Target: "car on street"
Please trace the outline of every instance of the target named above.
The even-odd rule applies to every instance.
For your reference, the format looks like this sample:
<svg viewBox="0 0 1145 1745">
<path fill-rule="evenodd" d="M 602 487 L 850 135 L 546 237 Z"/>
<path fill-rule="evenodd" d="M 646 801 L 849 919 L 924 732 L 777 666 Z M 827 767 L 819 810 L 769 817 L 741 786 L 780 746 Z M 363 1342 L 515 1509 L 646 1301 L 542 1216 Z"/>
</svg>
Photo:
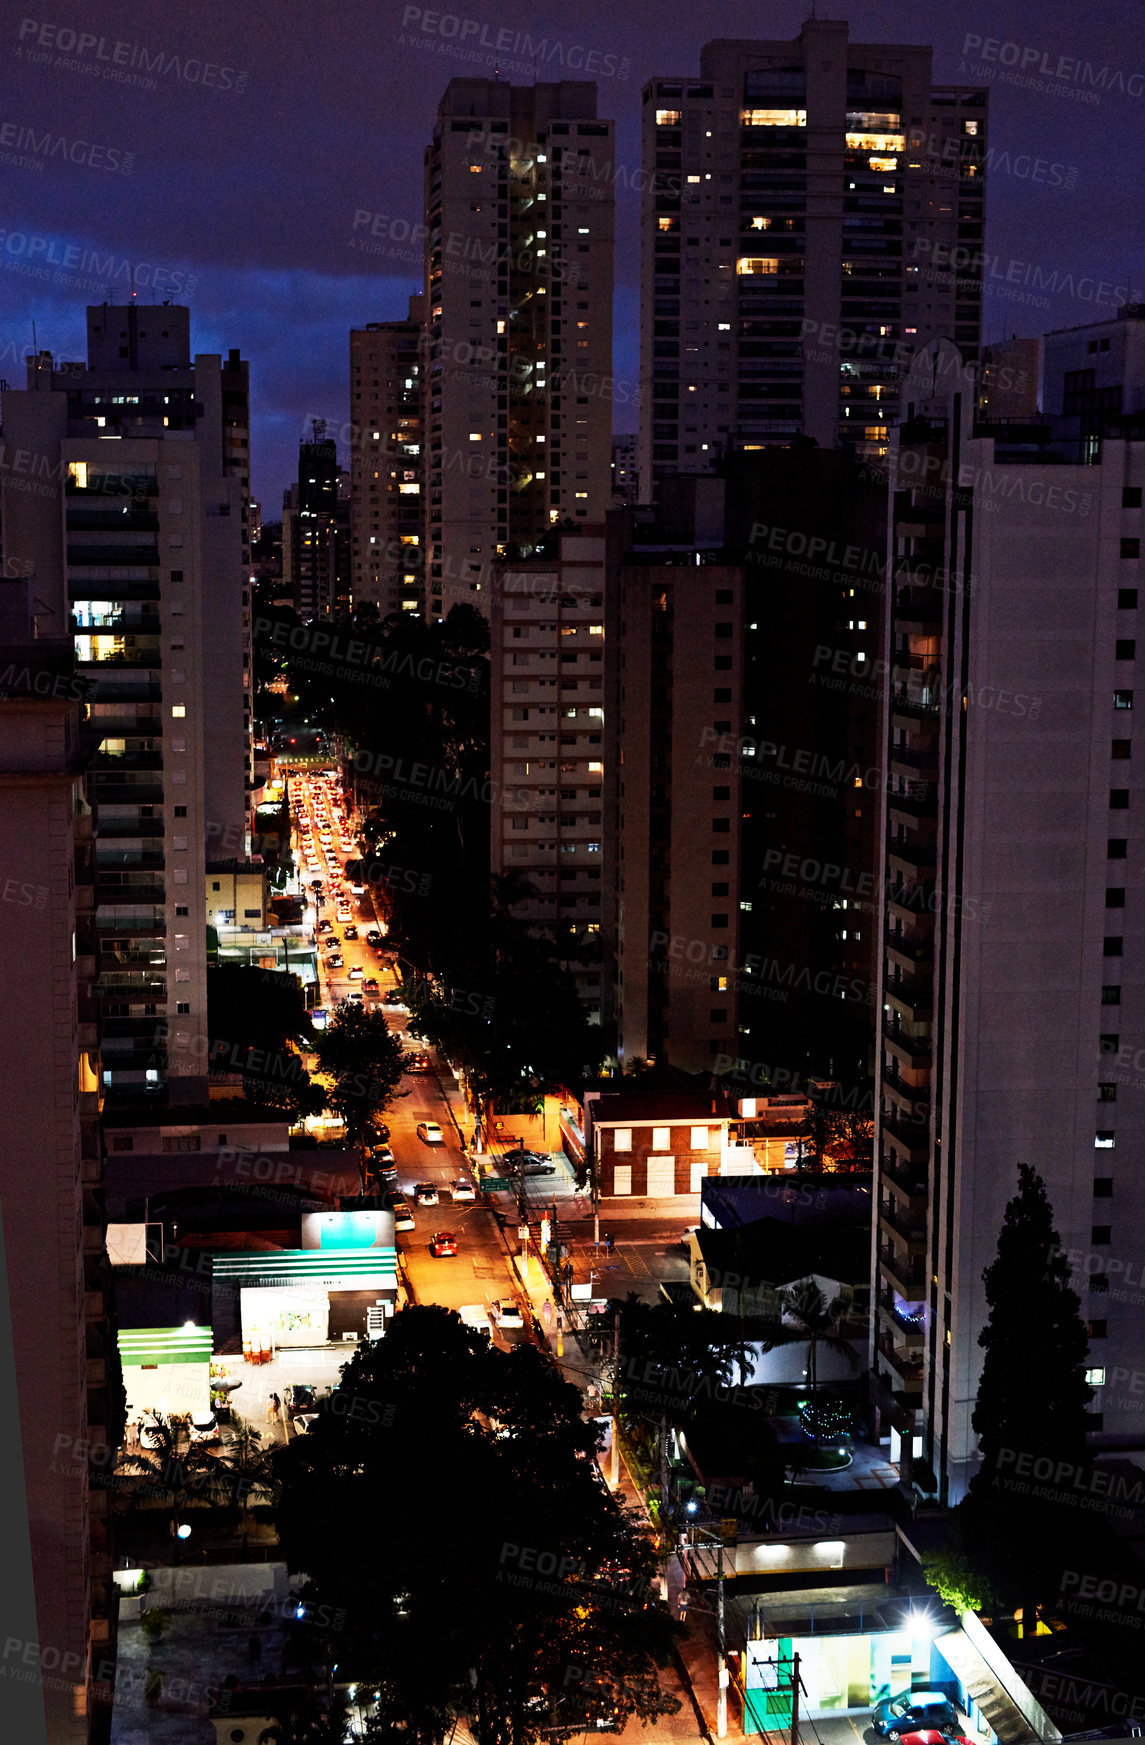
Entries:
<svg viewBox="0 0 1145 1745">
<path fill-rule="evenodd" d="M 336 918 L 339 924 L 349 923 L 352 919 L 350 911 L 340 906 L 339 906 L 336 912 Z"/>
<path fill-rule="evenodd" d="M 325 933 L 332 930 L 332 924 L 328 918 L 323 918 L 318 921 L 317 926 L 319 933 Z"/>
<path fill-rule="evenodd" d="M 335 969 L 343 967 L 344 960 L 340 954 L 336 953 L 327 957 L 326 962 L 327 968 Z"/>
<path fill-rule="evenodd" d="M 317 891 L 322 891 L 324 881 L 320 878 L 316 878 L 311 881 L 311 889 Z"/>
<path fill-rule="evenodd" d="M 312 1412 L 316 1410 L 316 1396 L 314 1388 L 309 1384 L 294 1383 L 286 1385 L 283 1398 L 287 1407 L 291 1412 Z"/>
<path fill-rule="evenodd" d="M 343 1003 L 347 1005 L 364 1005 L 362 993 L 356 990 L 352 990 L 346 997 Z"/>
<path fill-rule="evenodd" d="M 451 1197 L 455 1202 L 476 1201 L 476 1191 L 473 1184 L 467 1180 L 457 1179 L 450 1184 Z"/>
<path fill-rule="evenodd" d="M 419 1206 L 436 1206 L 439 1202 L 439 1195 L 436 1185 L 432 1183 L 420 1182 L 415 1185 L 414 1193 L 416 1202 Z"/>
<path fill-rule="evenodd" d="M 363 986 L 366 993 L 375 994 L 379 993 L 379 985 L 376 977 L 370 976 L 365 979 Z"/>
<path fill-rule="evenodd" d="M 404 996 L 400 988 L 393 988 L 386 991 L 383 998 L 383 1003 L 392 1006 L 400 1006 L 404 1005 Z"/>
<path fill-rule="evenodd" d="M 440 1125 L 435 1122 L 424 1121 L 418 1123 L 416 1131 L 418 1136 L 424 1143 L 432 1145 L 440 1145 L 444 1143 L 442 1131 Z"/>
<path fill-rule="evenodd" d="M 360 965 L 353 965 L 348 972 L 349 979 L 354 980 L 362 980 L 364 976 L 364 971 Z"/>
<path fill-rule="evenodd" d="M 964 1735 L 957 1733 L 944 1733 L 936 1729 L 928 1728 L 902 1734 L 900 1738 L 900 1745 L 973 1745 L 971 1741 Z"/>
<path fill-rule="evenodd" d="M 383 1194 L 383 1202 L 386 1208 L 392 1211 L 398 1206 L 406 1204 L 404 1190 L 395 1185 L 386 1188 Z M 392 1173 L 396 1175 L 396 1170 Z M 386 1171 L 382 1173 L 390 1173 Z"/>
<path fill-rule="evenodd" d="M 524 1328 L 524 1318 L 518 1305 L 511 1299 L 494 1299 L 489 1306 L 490 1318 L 501 1327 Z"/>
<path fill-rule="evenodd" d="M 872 1712 L 873 1729 L 880 1737 L 899 1741 L 903 1735 L 922 1730 L 935 1730 L 944 1734 L 961 1732 L 961 1725 L 957 1712 L 946 1696 L 942 1692 L 907 1690 L 880 1701 Z"/>
<path fill-rule="evenodd" d="M 344 929 L 344 937 L 348 940 L 358 940 L 358 930 L 356 926 L 351 925 Z"/>
<path fill-rule="evenodd" d="M 382 938 L 380 931 L 372 928 L 367 931 L 366 936 L 366 940 L 370 945 L 375 946 L 381 944 Z"/>
<path fill-rule="evenodd" d="M 340 943 L 340 939 L 338 934 L 331 932 L 323 941 L 324 949 L 329 951 L 338 947 Z"/>
<path fill-rule="evenodd" d="M 410 1073 L 421 1073 L 428 1072 L 429 1068 L 428 1056 L 419 1051 L 407 1055 L 404 1064 L 406 1071 Z"/>
<path fill-rule="evenodd" d="M 394 1227 L 396 1232 L 402 1232 L 412 1230 L 416 1227 L 414 1218 L 411 1210 L 407 1203 L 403 1200 L 400 1204 L 393 1207 Z"/>
<path fill-rule="evenodd" d="M 398 1180 L 398 1172 L 395 1164 L 390 1163 L 381 1165 L 376 1172 L 378 1180 L 385 1189 L 396 1189 Z"/>
<path fill-rule="evenodd" d="M 457 1256 L 458 1246 L 456 1238 L 451 1231 L 439 1231 L 434 1234 L 430 1244 L 431 1253 L 435 1257 Z"/>
<path fill-rule="evenodd" d="M 393 1154 L 391 1146 L 387 1143 L 380 1143 L 370 1147 L 369 1155 L 372 1162 L 379 1165 L 393 1163 Z"/>
</svg>

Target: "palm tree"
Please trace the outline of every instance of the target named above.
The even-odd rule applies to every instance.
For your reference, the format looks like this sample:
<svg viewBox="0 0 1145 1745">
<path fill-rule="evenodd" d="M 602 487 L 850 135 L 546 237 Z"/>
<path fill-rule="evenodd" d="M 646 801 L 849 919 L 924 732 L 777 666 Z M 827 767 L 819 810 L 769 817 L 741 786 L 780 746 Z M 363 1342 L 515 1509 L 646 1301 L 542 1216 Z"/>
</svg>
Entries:
<svg viewBox="0 0 1145 1745">
<path fill-rule="evenodd" d="M 838 1324 L 846 1306 L 844 1298 L 837 1296 L 828 1304 L 825 1294 L 812 1278 L 806 1278 L 779 1294 L 781 1322 L 763 1342 L 763 1351 L 768 1352 L 778 1347 L 798 1343 L 806 1343 L 808 1355 L 807 1371 L 814 1439 L 817 1451 L 821 1443 L 821 1430 L 817 1405 L 818 1376 L 817 1371 L 818 1352 L 820 1346 L 845 1358 L 852 1369 L 857 1369 L 859 1360 L 850 1342 L 837 1332 Z M 782 1317 L 789 1317 L 791 1325 L 782 1325 Z"/>
<path fill-rule="evenodd" d="M 263 1445 L 261 1432 L 246 1420 L 240 1420 L 230 1437 L 212 1463 L 218 1482 L 212 1487 L 218 1492 L 237 1501 L 242 1512 L 244 1540 L 248 1535 L 249 1513 L 258 1491 L 266 1498 L 273 1494 L 272 1465 L 272 1448 Z"/>
<path fill-rule="evenodd" d="M 312 1692 L 305 1704 L 292 1709 L 277 1718 L 259 1733 L 256 1745 L 342 1745 L 348 1736 L 352 1706 L 344 1695 L 336 1692 L 330 1700 L 316 1692 Z"/>
<path fill-rule="evenodd" d="M 182 1423 L 153 1410 L 145 1414 L 140 1430 L 147 1430 L 151 1445 L 123 1454 L 120 1464 L 136 1482 L 128 1484 L 128 1494 L 139 1500 L 147 1496 L 158 1496 L 164 1499 L 167 1511 L 173 1514 L 177 1501 L 185 1498 L 188 1492 L 201 1493 L 208 1475 L 209 1457 L 204 1448 L 192 1444 L 184 1450 Z"/>
</svg>

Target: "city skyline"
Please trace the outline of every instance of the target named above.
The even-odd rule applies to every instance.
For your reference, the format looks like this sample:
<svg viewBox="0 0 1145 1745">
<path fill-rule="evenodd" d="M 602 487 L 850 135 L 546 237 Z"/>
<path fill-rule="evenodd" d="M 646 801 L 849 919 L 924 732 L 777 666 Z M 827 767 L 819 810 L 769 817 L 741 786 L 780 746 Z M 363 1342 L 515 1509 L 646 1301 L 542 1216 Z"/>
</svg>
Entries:
<svg viewBox="0 0 1145 1745">
<path fill-rule="evenodd" d="M 112 290 L 188 302 L 204 348 L 238 347 L 255 362 L 252 493 L 271 520 L 295 469 L 298 443 L 318 416 L 338 435 L 350 418 L 346 338 L 349 327 L 403 318 L 409 294 L 422 290 L 422 155 L 450 78 L 500 74 L 514 85 L 571 77 L 597 81 L 599 114 L 616 118 L 617 245 L 613 372 L 633 393 L 613 396 L 617 430 L 636 428 L 642 88 L 650 78 L 697 65 L 703 43 L 717 38 L 795 38 L 809 9 L 785 3 L 761 18 L 751 7 L 706 5 L 656 22 L 656 33 L 591 6 L 569 19 L 510 4 L 494 20 L 396 5 L 383 18 L 362 8 L 341 13 L 337 37 L 301 18 L 284 38 L 261 7 L 172 26 L 141 5 L 126 8 L 112 31 L 92 5 L 59 20 L 14 19 L 8 44 L 13 63 L 0 143 L 10 172 L 8 216 L 0 246 L 0 374 L 17 383 L 32 340 L 58 357 L 82 357 L 82 307 Z M 904 21 L 892 5 L 863 3 L 844 9 L 853 42 L 933 44 L 935 82 L 983 83 L 990 89 L 990 216 L 984 241 L 983 341 L 1098 320 L 1145 283 L 1130 194 L 1100 166 L 1129 158 L 1145 85 L 1124 7 L 1021 6 L 1008 12 L 1005 30 L 985 15 L 948 18 L 937 7 Z M 378 79 L 360 79 L 364 40 L 375 46 Z"/>
</svg>

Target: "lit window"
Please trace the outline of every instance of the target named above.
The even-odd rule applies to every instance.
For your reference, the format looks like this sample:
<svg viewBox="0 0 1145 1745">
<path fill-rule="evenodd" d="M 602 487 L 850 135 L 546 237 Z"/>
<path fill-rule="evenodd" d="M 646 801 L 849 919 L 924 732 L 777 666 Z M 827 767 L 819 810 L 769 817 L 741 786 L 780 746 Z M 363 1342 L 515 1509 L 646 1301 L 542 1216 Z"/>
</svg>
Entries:
<svg viewBox="0 0 1145 1745">
<path fill-rule="evenodd" d="M 845 133 L 845 145 L 848 150 L 878 153 L 902 153 L 905 149 L 905 136 L 901 133 L 879 133 L 858 131 Z"/>
<path fill-rule="evenodd" d="M 679 125 L 682 119 L 682 112 L 677 110 L 661 109 L 655 112 L 656 126 L 674 126 Z"/>
<path fill-rule="evenodd" d="M 652 1149 L 659 1152 L 668 1151 L 671 1146 L 671 1129 L 667 1127 L 654 1127 L 652 1131 Z"/>
<path fill-rule="evenodd" d="M 186 706 L 181 704 L 172 705 L 171 712 L 173 718 L 184 718 L 186 715 Z"/>
<path fill-rule="evenodd" d="M 690 1136 L 690 1150 L 707 1150 L 709 1145 L 707 1126 L 692 1126 Z"/>
<path fill-rule="evenodd" d="M 774 126 L 805 127 L 807 123 L 807 112 L 803 109 L 746 109 L 741 112 L 741 124 L 747 127 Z"/>
<path fill-rule="evenodd" d="M 482 440 L 482 436 L 480 432 L 469 432 L 469 440 L 472 442 L 478 442 Z"/>
<path fill-rule="evenodd" d="M 589 227 L 578 227 L 578 234 L 587 236 L 591 233 Z"/>
<path fill-rule="evenodd" d="M 469 168 L 471 173 L 477 174 L 482 173 L 482 166 L 470 164 Z"/>
<path fill-rule="evenodd" d="M 660 217 L 657 222 L 659 231 L 666 232 L 672 230 L 675 222 L 671 217 Z"/>
<path fill-rule="evenodd" d="M 603 762 L 589 762 L 588 767 L 589 773 L 603 773 Z"/>
<path fill-rule="evenodd" d="M 1085 1382 L 1092 1387 L 1104 1386 L 1106 1381 L 1106 1371 L 1104 1367 L 1098 1367 L 1085 1370 Z"/>
<path fill-rule="evenodd" d="M 744 276 L 773 275 L 778 274 L 779 262 L 777 257 L 741 257 L 737 262 L 737 274 Z"/>
<path fill-rule="evenodd" d="M 587 626 L 588 634 L 593 635 L 604 635 L 604 626 L 597 624 Z"/>
<path fill-rule="evenodd" d="M 1095 1148 L 1103 1149 L 1115 1147 L 1115 1134 L 1111 1131 L 1106 1130 L 1097 1132 L 1095 1136 Z"/>
<path fill-rule="evenodd" d="M 615 1129 L 614 1134 L 614 1151 L 632 1151 L 632 1129 Z"/>
</svg>

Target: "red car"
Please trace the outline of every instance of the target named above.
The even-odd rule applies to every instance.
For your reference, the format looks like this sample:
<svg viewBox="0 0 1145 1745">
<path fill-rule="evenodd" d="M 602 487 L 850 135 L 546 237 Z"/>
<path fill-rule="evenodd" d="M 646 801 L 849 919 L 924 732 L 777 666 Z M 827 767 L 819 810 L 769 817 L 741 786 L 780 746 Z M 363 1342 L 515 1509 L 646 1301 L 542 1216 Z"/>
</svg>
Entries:
<svg viewBox="0 0 1145 1745">
<path fill-rule="evenodd" d="M 975 1745 L 967 1736 L 954 1733 L 944 1733 L 935 1729 L 921 1729 L 904 1733 L 899 1736 L 899 1745 Z"/>
<path fill-rule="evenodd" d="M 431 1254 L 435 1257 L 452 1257 L 458 1254 L 457 1240 L 452 1232 L 440 1231 L 435 1233 L 430 1243 Z"/>
</svg>

